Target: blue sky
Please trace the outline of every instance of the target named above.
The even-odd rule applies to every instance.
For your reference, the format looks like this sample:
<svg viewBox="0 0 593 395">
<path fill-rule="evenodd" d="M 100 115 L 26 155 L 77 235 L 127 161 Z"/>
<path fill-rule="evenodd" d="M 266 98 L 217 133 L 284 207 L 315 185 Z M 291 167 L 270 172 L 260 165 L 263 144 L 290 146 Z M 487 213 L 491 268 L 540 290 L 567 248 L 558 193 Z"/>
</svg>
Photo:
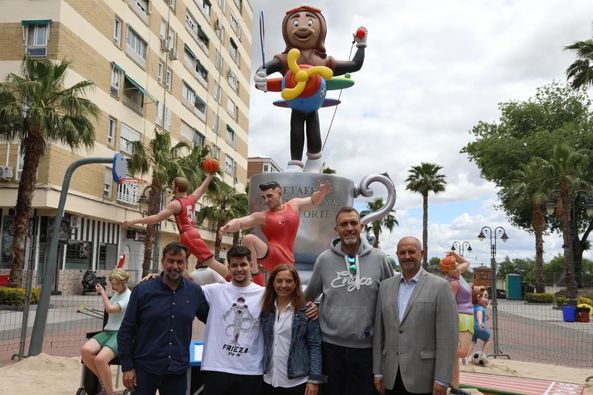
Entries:
<svg viewBox="0 0 593 395">
<path fill-rule="evenodd" d="M 482 226 L 504 226 L 510 238 L 508 243 L 498 245 L 497 259 L 534 256 L 533 235 L 511 226 L 503 212 L 497 210 L 496 186 L 480 177 L 480 170 L 458 151 L 473 138 L 468 132 L 480 121 L 495 121 L 499 118 L 498 103 L 513 100 L 525 100 L 534 95 L 537 88 L 555 81 L 565 81 L 565 70 L 575 58 L 562 47 L 592 36 L 593 2 L 581 0 L 476 1 L 472 0 L 376 0 L 372 2 L 338 1 L 309 1 L 323 11 L 328 25 L 326 47 L 329 55 L 341 60 L 347 59 L 351 46 L 351 34 L 362 24 L 369 30 L 365 62 L 361 70 L 351 75 L 357 85 L 344 91 L 324 154 L 325 161 L 341 175 L 347 175 L 357 183 L 364 175 L 388 172 L 395 183 L 398 196 L 395 208 L 400 226 L 382 237 L 381 244 L 386 253 L 393 254 L 398 239 L 406 235 L 422 236 L 422 197 L 405 189 L 405 180 L 410 167 L 425 161 L 442 165 L 448 183 L 446 191 L 430 197 L 428 256 L 442 256 L 454 240 L 469 240 L 474 250 L 469 258 L 475 263 L 490 262 L 488 242 L 480 243 L 476 237 Z M 251 89 L 249 156 L 270 156 L 283 168 L 289 159 L 289 111 L 271 106 L 280 95 Z M 263 9 L 266 25 L 265 53 L 267 59 L 284 49 L 280 26 L 285 11 L 303 3 L 291 0 L 279 2 L 256 0 L 252 2 L 255 17 L 252 63 L 254 71 L 261 62 L 257 15 Z M 560 234 L 545 237 L 545 258 L 549 259 L 562 251 Z M 321 109 L 320 114 L 322 137 L 326 133 L 333 110 Z M 381 196 L 383 192 L 379 188 L 374 196 Z M 589 251 L 585 256 L 593 259 Z"/>
</svg>

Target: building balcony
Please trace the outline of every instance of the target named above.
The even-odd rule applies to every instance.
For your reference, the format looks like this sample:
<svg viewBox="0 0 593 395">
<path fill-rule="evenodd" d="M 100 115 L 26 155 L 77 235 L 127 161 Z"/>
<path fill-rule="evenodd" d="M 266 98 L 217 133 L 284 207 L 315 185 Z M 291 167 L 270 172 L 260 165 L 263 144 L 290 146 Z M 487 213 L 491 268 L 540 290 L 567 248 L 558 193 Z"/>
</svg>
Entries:
<svg viewBox="0 0 593 395">
<path fill-rule="evenodd" d="M 139 201 L 142 191 L 144 183 L 139 180 L 132 180 L 128 181 L 125 181 L 117 185 L 117 202 L 132 205 L 138 205 Z"/>
</svg>

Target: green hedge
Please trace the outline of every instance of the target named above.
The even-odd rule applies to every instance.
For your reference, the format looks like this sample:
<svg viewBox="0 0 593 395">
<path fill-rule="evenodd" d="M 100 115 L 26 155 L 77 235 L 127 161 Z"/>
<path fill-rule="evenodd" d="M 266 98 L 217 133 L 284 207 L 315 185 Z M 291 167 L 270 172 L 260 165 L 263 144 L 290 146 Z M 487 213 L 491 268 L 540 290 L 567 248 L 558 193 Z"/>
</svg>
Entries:
<svg viewBox="0 0 593 395">
<path fill-rule="evenodd" d="M 593 301 L 589 298 L 584 296 L 580 296 L 578 297 L 577 298 L 577 304 L 585 304 L 592 305 L 593 307 Z"/>
<path fill-rule="evenodd" d="M 555 301 L 559 307 L 567 303 L 568 301 L 568 297 L 561 296 L 557 296 L 555 297 Z"/>
<path fill-rule="evenodd" d="M 526 293 L 525 296 L 526 301 L 532 303 L 553 303 L 554 301 L 554 295 L 549 293 Z"/>
<path fill-rule="evenodd" d="M 0 305 L 20 306 L 24 304 L 25 296 L 25 288 L 0 288 Z M 31 304 L 36 304 L 39 302 L 40 292 L 40 288 L 33 288 L 31 295 Z"/>
</svg>

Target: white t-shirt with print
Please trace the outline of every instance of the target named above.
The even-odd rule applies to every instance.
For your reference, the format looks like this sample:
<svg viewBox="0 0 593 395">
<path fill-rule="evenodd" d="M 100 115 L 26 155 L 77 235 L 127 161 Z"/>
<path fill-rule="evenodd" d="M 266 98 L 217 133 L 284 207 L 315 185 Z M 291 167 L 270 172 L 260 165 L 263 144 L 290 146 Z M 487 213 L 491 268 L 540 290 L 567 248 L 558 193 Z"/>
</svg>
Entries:
<svg viewBox="0 0 593 395">
<path fill-rule="evenodd" d="M 209 305 L 209 311 L 204 338 L 205 343 L 201 369 L 205 371 L 215 371 L 245 375 L 263 375 L 263 359 L 264 347 L 259 322 L 262 300 L 265 288 L 253 283 L 245 287 L 237 287 L 231 282 L 223 284 L 210 284 L 202 287 Z"/>
</svg>

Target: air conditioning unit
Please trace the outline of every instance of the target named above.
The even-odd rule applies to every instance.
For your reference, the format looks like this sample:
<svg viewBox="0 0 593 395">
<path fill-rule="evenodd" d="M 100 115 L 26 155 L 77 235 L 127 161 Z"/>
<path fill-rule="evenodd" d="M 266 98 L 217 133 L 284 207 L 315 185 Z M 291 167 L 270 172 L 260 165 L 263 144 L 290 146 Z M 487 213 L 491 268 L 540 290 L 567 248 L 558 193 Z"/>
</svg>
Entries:
<svg viewBox="0 0 593 395">
<path fill-rule="evenodd" d="M 73 228 L 79 228 L 81 224 L 81 217 L 76 216 L 72 215 L 70 218 L 70 227 Z"/>
<path fill-rule="evenodd" d="M 161 38 L 161 50 L 166 52 L 168 49 L 168 42 L 167 38 Z"/>
<path fill-rule="evenodd" d="M 11 166 L 0 166 L 0 178 L 9 179 L 13 177 L 13 170 Z"/>
<path fill-rule="evenodd" d="M 178 59 L 177 54 L 177 48 L 171 48 L 169 52 L 169 56 L 171 60 L 176 60 Z"/>
</svg>

